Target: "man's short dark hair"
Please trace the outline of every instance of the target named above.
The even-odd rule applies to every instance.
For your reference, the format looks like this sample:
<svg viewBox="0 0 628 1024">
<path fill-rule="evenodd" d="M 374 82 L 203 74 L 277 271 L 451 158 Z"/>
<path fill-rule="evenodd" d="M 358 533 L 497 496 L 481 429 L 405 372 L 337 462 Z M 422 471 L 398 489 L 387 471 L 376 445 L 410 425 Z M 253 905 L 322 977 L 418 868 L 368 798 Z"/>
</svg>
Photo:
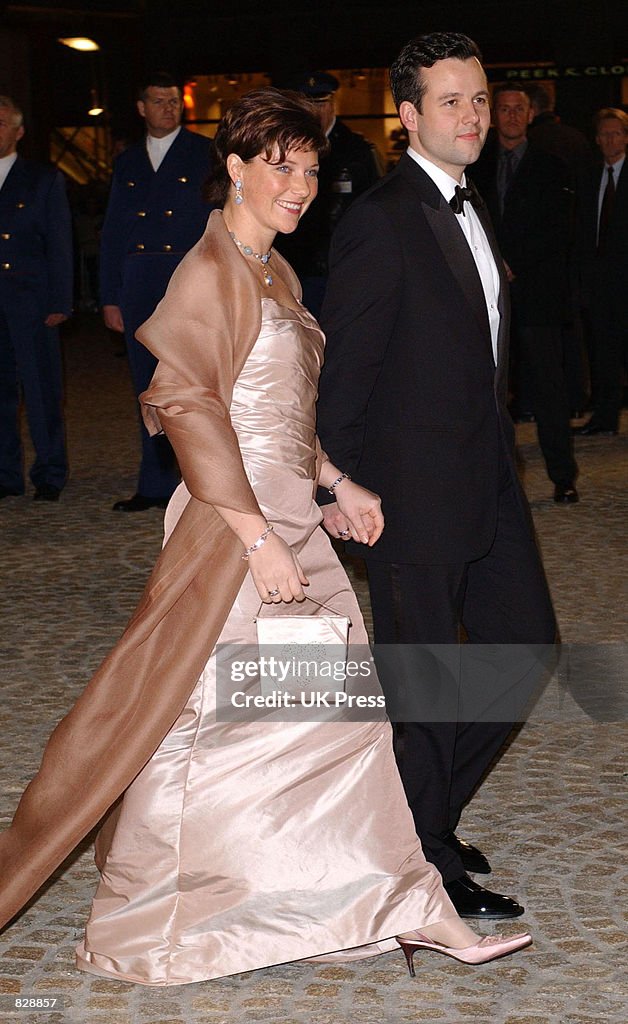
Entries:
<svg viewBox="0 0 628 1024">
<path fill-rule="evenodd" d="M 500 83 L 492 90 L 492 104 L 494 105 L 496 98 L 500 95 L 506 92 L 515 92 L 520 93 L 527 97 L 531 104 L 531 98 L 528 89 L 523 84 L 515 82 L 507 82 L 505 83 Z"/>
<path fill-rule="evenodd" d="M 420 114 L 422 101 L 427 85 L 420 74 L 422 68 L 430 68 L 439 61 L 450 58 L 465 60 L 472 58 L 482 59 L 481 53 L 476 43 L 465 34 L 449 32 L 436 32 L 415 37 L 406 44 L 390 68 L 390 82 L 392 94 L 397 110 L 403 101 L 411 102 Z"/>
<path fill-rule="evenodd" d="M 139 87 L 137 96 L 138 100 L 145 101 L 147 89 L 151 87 L 160 88 L 177 88 L 181 96 L 182 90 L 181 84 L 171 73 L 164 71 L 154 71 L 145 78 Z"/>
</svg>

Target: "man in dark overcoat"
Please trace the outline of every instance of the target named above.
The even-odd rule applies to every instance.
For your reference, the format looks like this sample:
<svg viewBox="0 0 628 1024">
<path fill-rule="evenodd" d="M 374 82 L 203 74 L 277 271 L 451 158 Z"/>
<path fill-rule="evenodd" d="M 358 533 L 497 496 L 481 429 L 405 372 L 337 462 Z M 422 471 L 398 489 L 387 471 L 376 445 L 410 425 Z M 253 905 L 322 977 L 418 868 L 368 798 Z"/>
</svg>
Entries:
<svg viewBox="0 0 628 1024">
<path fill-rule="evenodd" d="M 530 98 L 524 90 L 506 84 L 496 88 L 493 94 L 493 117 L 495 133 L 471 172 L 489 209 L 502 255 L 506 263 L 512 303 L 512 337 L 518 360 L 518 383 L 527 382 L 532 410 L 536 418 L 539 442 L 550 479 L 554 485 L 554 500 L 561 504 L 574 504 L 579 498 L 575 485 L 577 472 L 571 435 L 569 402 L 564 372 L 563 345 L 563 326 L 571 316 L 569 281 L 569 255 L 572 193 L 568 171 L 561 160 L 527 140 L 527 128 L 532 116 Z"/>
<path fill-rule="evenodd" d="M 628 115 L 619 108 L 603 108 L 595 116 L 596 139 L 604 162 L 592 174 L 584 201 L 579 250 L 584 295 L 592 334 L 592 357 L 593 413 L 588 422 L 574 431 L 577 435 L 609 437 L 618 434 L 623 392 L 624 375 L 628 373 L 628 303 L 626 295 L 628 280 L 628 171 L 626 167 L 626 154 L 628 146 Z"/>
</svg>

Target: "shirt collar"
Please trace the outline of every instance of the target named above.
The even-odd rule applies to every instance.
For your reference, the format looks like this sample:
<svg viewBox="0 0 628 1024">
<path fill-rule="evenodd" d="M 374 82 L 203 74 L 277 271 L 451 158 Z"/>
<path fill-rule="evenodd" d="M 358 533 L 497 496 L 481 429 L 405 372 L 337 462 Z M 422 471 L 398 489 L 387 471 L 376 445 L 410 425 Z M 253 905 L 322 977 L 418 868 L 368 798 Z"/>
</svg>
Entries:
<svg viewBox="0 0 628 1024">
<path fill-rule="evenodd" d="M 411 147 L 408 147 L 407 153 L 424 171 L 429 176 L 448 203 L 454 197 L 456 186 L 466 187 L 466 179 L 463 171 L 460 183 L 453 178 L 446 172 L 420 154 Z"/>
<path fill-rule="evenodd" d="M 160 150 L 169 147 L 174 141 L 181 130 L 180 124 L 174 131 L 165 136 L 158 138 L 147 134 L 146 139 L 148 147 L 155 150 Z"/>
<path fill-rule="evenodd" d="M 613 165 L 604 164 L 604 175 L 607 176 L 607 170 L 610 165 L 613 170 L 613 177 L 615 181 L 616 181 L 620 174 L 626 158 L 625 154 L 620 160 L 616 161 Z"/>
</svg>

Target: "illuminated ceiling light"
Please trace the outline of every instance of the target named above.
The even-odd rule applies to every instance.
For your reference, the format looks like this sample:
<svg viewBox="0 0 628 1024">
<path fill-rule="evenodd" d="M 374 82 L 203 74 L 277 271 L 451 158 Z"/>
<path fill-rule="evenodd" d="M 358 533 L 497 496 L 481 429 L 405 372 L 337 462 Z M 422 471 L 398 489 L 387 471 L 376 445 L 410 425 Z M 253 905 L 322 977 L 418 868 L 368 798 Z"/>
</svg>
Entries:
<svg viewBox="0 0 628 1024">
<path fill-rule="evenodd" d="M 87 112 L 88 116 L 97 117 L 105 112 L 105 108 L 100 104 L 97 90 L 93 89 L 91 92 L 91 104 L 90 108 Z"/>
<path fill-rule="evenodd" d="M 59 38 L 58 41 L 62 44 L 72 49 L 85 52 L 89 52 L 98 51 L 100 48 L 97 42 L 87 37 L 68 37 L 66 38 Z"/>
</svg>

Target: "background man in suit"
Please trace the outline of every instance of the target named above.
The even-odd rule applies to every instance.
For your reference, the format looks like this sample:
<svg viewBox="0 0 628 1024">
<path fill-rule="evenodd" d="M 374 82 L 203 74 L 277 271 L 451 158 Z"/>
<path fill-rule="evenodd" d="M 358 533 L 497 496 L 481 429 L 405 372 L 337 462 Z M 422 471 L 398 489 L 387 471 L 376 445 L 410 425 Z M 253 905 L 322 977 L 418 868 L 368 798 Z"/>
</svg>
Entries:
<svg viewBox="0 0 628 1024">
<path fill-rule="evenodd" d="M 581 247 L 583 274 L 588 301 L 592 340 L 593 415 L 585 425 L 575 429 L 574 433 L 585 436 L 613 436 L 618 432 L 622 395 L 622 374 L 628 367 L 628 303 L 626 296 L 628 277 L 628 172 L 625 167 L 628 142 L 628 115 L 620 109 L 606 107 L 595 116 L 596 140 L 604 159 L 604 166 L 596 172 L 590 184 L 584 208 Z"/>
<path fill-rule="evenodd" d="M 382 496 L 386 525 L 380 541 L 364 551 L 353 542 L 348 548 L 367 557 L 376 645 L 394 645 L 392 671 L 381 678 L 389 706 L 398 704 L 398 688 L 410 683 L 417 690 L 431 654 L 406 645 L 444 645 L 444 660 L 460 658 L 459 627 L 462 622 L 471 643 L 506 645 L 552 643 L 556 625 L 515 468 L 513 427 L 506 409 L 508 322 L 507 282 L 485 210 L 471 205 L 480 198 L 465 182 L 464 167 L 478 158 L 489 124 L 488 89 L 476 43 L 458 33 L 435 33 L 408 42 L 391 68 L 391 84 L 400 119 L 409 132 L 410 147 L 395 169 L 352 205 L 335 232 L 322 322 L 328 341 L 320 388 L 319 431 L 324 449 L 339 467 Z M 438 866 L 457 911 L 465 917 L 512 917 L 524 912 L 518 902 L 480 887 L 465 871 L 490 871 L 486 858 L 454 836 L 461 810 L 512 728 L 504 719 L 454 721 L 455 714 L 404 722 L 400 772 L 426 856 Z M 347 536 L 348 525 L 333 502 L 324 507 L 325 522 L 332 536 Z M 438 686 L 432 678 L 428 706 L 439 699 Z M 454 697 L 466 701 L 462 689 Z"/>
<path fill-rule="evenodd" d="M 577 220 L 589 183 L 593 165 L 593 155 L 588 140 L 580 130 L 563 122 L 554 109 L 554 102 L 550 90 L 540 82 L 525 85 L 525 90 L 531 101 L 533 117 L 528 128 L 528 139 L 536 148 L 549 153 L 563 162 L 567 170 L 572 197 L 570 216 L 571 240 L 569 258 L 570 312 L 569 320 L 563 327 L 563 368 L 571 415 L 577 417 L 586 406 L 589 394 L 589 371 L 582 314 L 582 299 L 580 291 L 580 280 L 576 255 Z"/>
<path fill-rule="evenodd" d="M 18 418 L 21 388 L 36 456 L 29 475 L 35 487 L 34 500 L 56 501 L 66 481 L 67 470 L 62 403 L 62 373 L 58 326 L 71 315 L 73 276 L 71 218 L 62 174 L 53 168 L 25 160 L 17 154 L 17 144 L 24 134 L 22 112 L 11 98 L 0 95 L 0 498 L 24 493 L 23 457 Z"/>
<path fill-rule="evenodd" d="M 374 146 L 361 135 L 353 131 L 336 116 L 335 94 L 339 87 L 338 79 L 323 70 L 297 76 L 286 83 L 286 87 L 301 93 L 316 104 L 323 128 L 329 139 L 330 152 L 322 159 L 319 174 L 317 199 L 292 235 L 279 236 L 278 248 L 286 256 L 298 275 L 303 289 L 303 303 L 317 318 L 320 314 L 328 272 L 329 248 L 333 232 L 341 217 L 357 196 L 374 184 L 382 174 L 377 152 Z"/>
<path fill-rule="evenodd" d="M 137 108 L 146 125 L 146 138 L 127 149 L 116 160 L 108 206 L 102 233 L 100 294 L 106 326 L 125 335 L 131 373 L 136 396 L 146 390 L 156 367 L 156 360 L 135 338 L 135 331 L 152 313 L 165 292 L 172 273 L 185 254 L 198 240 L 203 232 L 211 207 L 203 199 L 202 188 L 209 174 L 211 155 L 211 140 L 182 128 L 183 100 L 181 89 L 171 75 L 161 72 L 152 75 L 141 90 Z M 140 421 L 142 453 L 137 492 L 131 499 L 115 502 L 114 510 L 125 512 L 142 511 L 153 506 L 164 507 L 178 483 L 179 477 L 172 450 L 164 436 L 151 438 Z"/>
<path fill-rule="evenodd" d="M 527 385 L 528 400 L 537 421 L 538 437 L 550 479 L 554 484 L 554 501 L 568 505 L 579 500 L 574 482 L 577 470 L 573 455 L 569 404 L 563 369 L 563 326 L 571 314 L 569 298 L 569 255 L 571 200 L 568 171 L 559 159 L 528 142 L 526 131 L 532 117 L 530 99 L 523 90 L 508 85 L 497 87 L 493 94 L 493 117 L 496 135 L 473 168 L 472 173 L 491 214 L 500 250 L 506 262 L 512 303 L 512 335 L 517 358 L 517 388 Z"/>
</svg>

